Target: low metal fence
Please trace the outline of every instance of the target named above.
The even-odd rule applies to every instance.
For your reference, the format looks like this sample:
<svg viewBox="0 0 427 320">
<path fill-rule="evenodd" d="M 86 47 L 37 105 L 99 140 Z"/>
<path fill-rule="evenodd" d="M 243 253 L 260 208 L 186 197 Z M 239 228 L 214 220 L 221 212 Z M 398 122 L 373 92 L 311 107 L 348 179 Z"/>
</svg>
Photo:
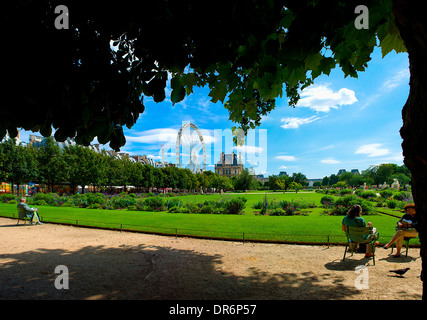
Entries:
<svg viewBox="0 0 427 320">
<path fill-rule="evenodd" d="M 190 229 L 175 227 L 167 227 L 140 225 L 114 222 L 91 221 L 89 220 L 61 218 L 50 218 L 44 219 L 43 216 L 39 216 L 44 223 L 48 223 L 99 229 L 113 230 L 123 232 L 135 232 L 160 235 L 180 237 L 188 237 L 204 239 L 224 240 L 248 242 L 273 243 L 316 245 L 343 245 L 347 242 L 345 234 L 294 234 L 272 233 L 260 233 L 245 231 L 202 230 Z M 4 217 L 18 219 L 17 213 L 0 212 L 0 216 Z M 383 235 L 387 238 L 391 238 L 392 235 Z M 413 243 L 412 246 L 417 246 L 419 243 Z"/>
</svg>

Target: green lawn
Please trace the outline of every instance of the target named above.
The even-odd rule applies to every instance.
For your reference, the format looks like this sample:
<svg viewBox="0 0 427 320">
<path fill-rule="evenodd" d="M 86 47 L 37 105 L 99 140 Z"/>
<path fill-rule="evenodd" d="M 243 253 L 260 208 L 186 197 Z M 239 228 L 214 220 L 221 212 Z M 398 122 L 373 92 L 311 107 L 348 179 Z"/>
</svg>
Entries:
<svg viewBox="0 0 427 320">
<path fill-rule="evenodd" d="M 91 209 L 66 207 L 39 206 L 39 211 L 42 221 L 75 224 L 89 226 L 160 233 L 225 238 L 252 240 L 263 240 L 314 243 L 341 243 L 345 242 L 345 236 L 341 229 L 341 223 L 343 216 L 335 216 L 325 215 L 322 208 L 307 209 L 310 213 L 306 216 L 257 216 L 252 208 L 253 203 L 264 199 L 264 194 L 242 193 L 240 194 L 227 194 L 222 196 L 230 197 L 243 196 L 247 198 L 246 206 L 243 215 L 188 214 L 178 213 Z M 397 218 L 380 214 L 376 215 L 365 216 L 365 221 L 371 221 L 380 233 L 380 243 L 387 243 L 394 233 L 394 228 Z M 291 193 L 268 193 L 268 200 L 302 200 L 320 205 L 320 198 L 324 195 L 316 193 Z M 0 206 L 0 216 L 10 217 L 17 216 L 16 204 L 2 204 Z M 220 198 L 221 195 L 194 195 L 181 197 L 183 201 L 201 202 L 207 199 Z"/>
</svg>

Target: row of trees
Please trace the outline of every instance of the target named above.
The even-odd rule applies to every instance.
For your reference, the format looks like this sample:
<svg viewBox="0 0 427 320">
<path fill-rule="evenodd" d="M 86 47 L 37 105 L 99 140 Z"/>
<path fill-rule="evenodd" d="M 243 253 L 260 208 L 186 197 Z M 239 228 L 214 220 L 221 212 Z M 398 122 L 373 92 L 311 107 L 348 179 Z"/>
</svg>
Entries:
<svg viewBox="0 0 427 320">
<path fill-rule="evenodd" d="M 230 179 L 209 171 L 194 174 L 188 169 L 173 167 L 158 168 L 132 161 L 126 157 L 119 159 L 114 158 L 104 151 L 98 153 L 88 148 L 79 145 L 67 146 L 62 149 L 56 144 L 52 138 L 47 138 L 41 147 L 17 145 L 14 140 L 10 139 L 0 143 L 0 181 L 6 181 L 18 186 L 18 192 L 20 185 L 32 182 L 46 184 L 51 191 L 54 185 L 66 182 L 71 184 L 72 190 L 79 185 L 83 188 L 88 185 L 102 188 L 116 186 L 133 186 L 140 190 L 152 188 L 167 188 L 191 190 L 211 188 L 227 190 L 233 189 L 240 190 L 249 189 L 255 181 L 246 169 L 241 176 Z"/>
<path fill-rule="evenodd" d="M 334 174 L 324 177 L 319 185 L 332 187 L 333 186 L 343 187 L 348 186 L 355 187 L 366 184 L 367 185 L 378 185 L 386 183 L 391 185 L 394 179 L 398 180 L 401 186 L 409 184 L 411 180 L 411 173 L 405 165 L 399 166 L 397 164 L 387 163 L 388 164 L 372 165 L 367 170 L 363 170 L 361 174 L 349 172 L 342 172 L 339 176 Z"/>
<path fill-rule="evenodd" d="M 292 176 L 282 175 L 283 176 L 273 175 L 269 177 L 269 181 L 264 184 L 264 187 L 268 182 L 268 187 L 272 190 L 285 190 L 292 189 L 296 191 L 301 190 L 304 186 L 308 186 L 309 182 L 305 175 L 301 173 L 293 173 Z"/>
</svg>

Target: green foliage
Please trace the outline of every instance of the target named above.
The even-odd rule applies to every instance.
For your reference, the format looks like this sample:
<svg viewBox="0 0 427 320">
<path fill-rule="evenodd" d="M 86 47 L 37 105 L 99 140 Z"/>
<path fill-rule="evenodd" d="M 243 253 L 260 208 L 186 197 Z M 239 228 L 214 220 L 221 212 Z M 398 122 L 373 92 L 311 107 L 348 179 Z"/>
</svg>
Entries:
<svg viewBox="0 0 427 320">
<path fill-rule="evenodd" d="M 359 196 L 363 198 L 364 199 L 376 199 L 377 197 L 376 193 L 373 191 L 364 191 L 362 192 L 361 192 Z"/>
<path fill-rule="evenodd" d="M 158 210 L 158 208 L 163 208 L 165 203 L 164 204 L 164 200 L 160 197 L 150 197 L 144 200 L 144 205 L 146 206 L 151 210 Z"/>
<path fill-rule="evenodd" d="M 409 202 L 412 197 L 410 193 L 406 192 L 401 191 L 403 192 L 398 192 L 393 195 L 393 199 L 401 201 L 404 201 L 406 198 Z"/>
<path fill-rule="evenodd" d="M 388 208 L 393 209 L 397 207 L 398 205 L 398 201 L 394 199 L 387 199 L 386 202 L 387 207 L 390 207 Z"/>
<path fill-rule="evenodd" d="M 331 208 L 334 204 L 335 202 L 334 197 L 330 196 L 323 196 L 320 201 L 323 207 L 326 208 Z"/>
<path fill-rule="evenodd" d="M 16 200 L 16 196 L 12 194 L 6 193 L 0 195 L 0 202 L 3 203 L 7 203 L 13 200 Z"/>
<path fill-rule="evenodd" d="M 394 193 L 392 191 L 388 190 L 383 190 L 381 191 L 380 192 L 380 196 L 383 198 L 388 198 L 392 197 Z"/>
<path fill-rule="evenodd" d="M 353 192 L 353 190 L 349 189 L 343 189 L 339 191 L 339 194 L 342 195 L 352 194 Z"/>
<path fill-rule="evenodd" d="M 253 189 L 254 183 L 255 185 L 255 180 L 253 176 L 251 175 L 250 174 L 248 169 L 244 169 L 239 176 L 238 175 L 234 181 L 234 189 L 237 190 L 249 190 Z"/>
<path fill-rule="evenodd" d="M 257 1 L 207 4 L 196 0 L 188 0 L 178 5 L 165 0 L 129 2 L 125 0 L 117 7 L 98 0 L 88 2 L 76 0 L 69 4 L 71 12 L 77 12 L 65 37 L 59 39 L 54 23 L 45 23 L 55 18 L 50 1 L 8 2 L 0 21 L 5 21 L 3 28 L 14 31 L 4 33 L 2 40 L 14 49 L 14 60 L 21 63 L 6 65 L 3 74 L 6 79 L 3 101 L 5 105 L 18 105 L 30 112 L 22 113 L 19 107 L 2 114 L 0 125 L 0 139 L 8 132 L 14 138 L 19 127 L 37 131 L 48 137 L 55 127 L 55 137 L 59 142 L 73 136 L 79 144 L 88 145 L 96 136 L 101 144 L 109 143 L 117 151 L 125 142 L 122 126 L 132 127 L 144 110 L 143 97 L 150 96 L 156 102 L 163 102 L 169 74 L 171 78 L 171 100 L 173 104 L 183 100 L 186 94 L 192 94 L 194 86 L 209 86 L 211 102 L 221 102 L 229 111 L 231 120 L 239 124 L 244 132 L 259 125 L 262 117 L 275 108 L 275 100 L 282 97 L 284 90 L 292 107 L 299 101 L 300 92 L 322 74 L 329 75 L 332 69 L 339 65 L 345 76 L 357 77 L 358 72 L 364 71 L 376 44 L 377 37 L 384 56 L 390 51 L 403 52 L 405 48 L 395 24 L 390 0 L 370 1 L 365 3 L 369 8 L 369 28 L 361 30 L 354 28 L 354 1 L 335 2 L 331 1 Z M 27 74 L 27 82 L 32 84 L 31 89 L 22 91 L 15 83 L 20 83 L 22 74 Z M 44 81 L 40 81 L 39 74 L 44 74 Z M 140 15 L 148 12 L 156 12 L 151 15 Z M 110 49 L 110 40 L 116 49 Z M 27 59 L 29 53 L 34 59 Z"/>
<path fill-rule="evenodd" d="M 357 204 L 361 206 L 362 208 L 362 214 L 365 215 L 375 214 L 375 210 L 373 206 L 371 205 L 369 201 L 367 201 L 355 195 L 348 195 L 341 197 L 337 198 L 332 209 L 331 213 L 335 215 L 345 215 L 351 207 L 353 205 Z"/>
<path fill-rule="evenodd" d="M 238 198 L 233 198 L 225 202 L 225 209 L 226 209 L 228 214 L 242 214 L 246 203 L 247 199 L 243 197 L 236 197 Z"/>
</svg>

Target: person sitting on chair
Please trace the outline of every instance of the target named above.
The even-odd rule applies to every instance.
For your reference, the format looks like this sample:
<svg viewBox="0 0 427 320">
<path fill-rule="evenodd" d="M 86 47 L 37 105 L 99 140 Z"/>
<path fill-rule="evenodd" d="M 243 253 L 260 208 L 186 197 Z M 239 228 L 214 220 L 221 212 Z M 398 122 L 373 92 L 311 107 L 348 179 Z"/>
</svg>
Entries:
<svg viewBox="0 0 427 320">
<path fill-rule="evenodd" d="M 362 208 L 361 206 L 356 204 L 351 207 L 347 213 L 347 215 L 343 218 L 342 225 L 342 230 L 346 232 L 346 226 L 359 227 L 372 227 L 372 223 L 370 222 L 366 223 L 364 219 L 361 217 L 362 213 Z M 374 256 L 373 255 L 373 248 L 371 245 L 367 245 L 366 248 L 366 252 L 365 256 L 366 258 Z M 373 228 L 373 234 L 377 233 L 376 232 L 376 228 Z M 350 245 L 354 245 L 353 243 Z M 355 249 L 354 247 L 353 250 Z"/>
<path fill-rule="evenodd" d="M 18 211 L 24 211 L 25 215 L 29 218 L 30 218 L 30 223 L 35 224 L 42 224 L 40 220 L 39 216 L 37 212 L 38 209 L 36 208 L 30 208 L 26 203 L 26 197 L 25 199 L 24 197 L 20 199 L 21 202 L 17 205 Z M 34 218 L 36 218 L 36 221 L 34 221 Z"/>
<path fill-rule="evenodd" d="M 395 241 L 396 243 L 396 253 L 393 257 L 400 257 L 400 254 L 403 243 L 404 238 L 410 238 L 415 237 L 419 234 L 416 229 L 418 227 L 418 223 L 416 215 L 415 204 L 411 203 L 404 206 L 404 210 L 407 211 L 397 223 L 396 228 L 396 232 L 392 238 L 389 243 L 382 247 L 386 249 L 390 248 Z"/>
</svg>

